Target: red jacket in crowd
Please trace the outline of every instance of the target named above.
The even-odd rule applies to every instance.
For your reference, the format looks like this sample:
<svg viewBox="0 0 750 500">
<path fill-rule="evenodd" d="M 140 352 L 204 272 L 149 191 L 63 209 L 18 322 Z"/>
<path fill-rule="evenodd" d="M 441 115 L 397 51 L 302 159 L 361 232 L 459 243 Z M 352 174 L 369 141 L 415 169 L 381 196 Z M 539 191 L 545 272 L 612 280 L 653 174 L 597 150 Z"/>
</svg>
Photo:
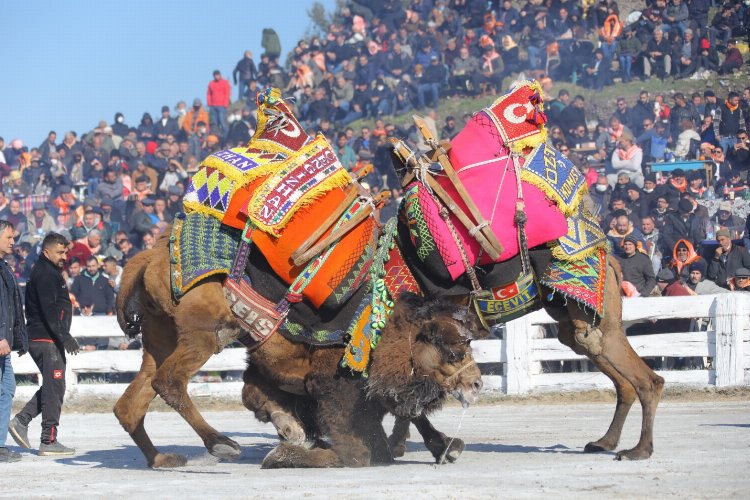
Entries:
<svg viewBox="0 0 750 500">
<path fill-rule="evenodd" d="M 225 79 L 221 78 L 218 80 L 213 80 L 208 84 L 207 99 L 207 106 L 215 106 L 228 107 L 230 103 L 230 83 Z"/>
</svg>

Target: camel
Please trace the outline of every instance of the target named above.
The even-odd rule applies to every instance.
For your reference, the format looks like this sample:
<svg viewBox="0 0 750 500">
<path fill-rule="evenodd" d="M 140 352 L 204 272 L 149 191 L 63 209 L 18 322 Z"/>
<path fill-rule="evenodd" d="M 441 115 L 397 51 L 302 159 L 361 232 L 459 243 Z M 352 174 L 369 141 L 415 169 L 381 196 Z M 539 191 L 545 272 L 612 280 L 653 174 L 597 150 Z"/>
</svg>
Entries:
<svg viewBox="0 0 750 500">
<path fill-rule="evenodd" d="M 406 293 L 396 303 L 392 320 L 387 323 L 367 380 L 336 374 L 344 348 L 314 348 L 290 342 L 277 334 L 251 355 L 256 361 L 265 360 L 266 378 L 272 372 L 279 387 L 299 393 L 304 392 L 316 400 L 315 418 L 308 421 L 307 426 L 323 430 L 332 444 L 308 450 L 291 442 L 284 443 L 263 462 L 266 467 L 319 466 L 358 466 L 391 461 L 392 455 L 380 422 L 387 411 L 409 419 L 436 410 L 447 396 L 452 394 L 466 404 L 476 400 L 482 385 L 480 372 L 473 360 L 469 346 L 476 324 L 466 308 L 438 298 L 426 299 Z M 168 468 L 186 465 L 185 456 L 158 452 L 144 428 L 145 415 L 152 400 L 157 394 L 186 420 L 201 438 L 210 454 L 230 461 L 240 455 L 240 445 L 209 426 L 186 393 L 188 381 L 210 357 L 222 347 L 218 339 L 234 338 L 240 331 L 223 294 L 220 280 L 209 278 L 183 296 L 177 304 L 170 295 L 168 238 L 161 238 L 153 249 L 138 254 L 126 265 L 117 301 L 118 321 L 125 332 L 142 331 L 143 359 L 140 371 L 115 405 L 114 412 L 121 424 L 144 454 L 150 468 Z M 282 430 L 295 424 L 286 414 L 278 413 L 268 419 Z"/>
<path fill-rule="evenodd" d="M 640 438 L 635 447 L 616 452 L 616 459 L 639 460 L 649 458 L 653 452 L 653 427 L 656 409 L 663 391 L 664 380 L 650 369 L 634 351 L 625 335 L 621 319 L 622 303 L 621 294 L 621 270 L 616 259 L 608 255 L 605 297 L 607 308 L 605 316 L 594 327 L 595 319 L 590 311 L 585 311 L 573 300 L 565 302 L 558 298 L 544 304 L 544 308 L 558 323 L 559 341 L 578 354 L 587 356 L 615 385 L 617 400 L 614 416 L 608 429 L 602 437 L 585 445 L 584 453 L 611 451 L 617 447 L 625 420 L 633 403 L 639 398 L 642 409 L 642 425 Z M 255 366 L 282 362 L 283 355 L 276 359 L 263 359 L 262 355 L 250 354 L 249 367 L 244 378 L 243 403 L 262 421 L 273 422 L 282 438 L 294 442 L 302 442 L 313 433 L 294 415 L 299 414 L 300 397 L 294 395 L 305 393 L 299 387 L 295 388 L 289 381 L 275 380 L 269 383 L 262 369 Z M 410 422 L 415 425 L 438 463 L 457 460 L 465 446 L 461 440 L 452 439 L 433 428 L 425 414 L 408 418 L 398 417 L 389 441 L 394 458 L 403 455 Z M 548 261 L 548 251 L 531 251 L 531 259 L 535 272 L 540 273 Z M 551 293 L 551 289 L 541 286 L 541 296 L 546 297 Z"/>
<path fill-rule="evenodd" d="M 208 451 L 219 458 L 231 459 L 239 456 L 239 445 L 208 425 L 187 396 L 187 381 L 211 356 L 240 334 L 240 325 L 229 310 L 219 277 L 209 277 L 197 285 L 176 302 L 171 294 L 168 238 L 162 238 L 155 248 L 134 257 L 125 268 L 117 304 L 118 320 L 123 330 L 130 334 L 143 333 L 144 356 L 141 370 L 115 406 L 115 414 L 144 454 L 151 467 L 173 467 L 185 464 L 184 457 L 160 453 L 152 444 L 143 426 L 144 418 L 151 400 L 158 394 L 186 419 L 203 440 Z M 617 447 L 625 419 L 636 398 L 640 400 L 642 411 L 641 437 L 635 447 L 617 452 L 617 459 L 646 459 L 653 453 L 653 422 L 665 382 L 641 360 L 630 346 L 622 327 L 621 271 L 615 259 L 608 255 L 606 271 L 605 314 L 599 319 L 572 300 L 566 301 L 540 284 L 541 304 L 559 324 L 559 340 L 579 354 L 587 356 L 616 385 L 617 401 L 614 416 L 608 430 L 601 438 L 585 445 L 584 452 L 612 451 Z M 315 412 L 295 412 L 300 405 L 309 409 L 334 396 L 320 388 L 331 383 L 320 381 L 321 374 L 331 374 L 334 349 L 313 349 L 276 335 L 258 350 L 249 354 L 249 365 L 244 377 L 243 402 L 260 420 L 272 422 L 285 442 L 276 458 L 270 459 L 268 466 L 295 466 L 293 457 L 306 456 L 301 462 L 310 466 L 352 464 L 343 456 L 321 458 L 319 450 L 308 456 L 298 445 L 308 437 L 318 438 L 330 430 L 330 421 L 314 416 Z M 464 447 L 462 441 L 448 438 L 431 426 L 426 413 L 399 408 L 380 395 L 379 406 L 398 415 L 396 427 L 388 443 L 392 457 L 401 454 L 410 423 L 414 422 L 437 461 L 456 460 Z M 432 150 L 428 163 L 412 154 L 402 155 L 403 161 L 415 163 L 397 169 L 438 191 L 442 189 L 432 175 L 429 163 L 439 159 L 443 171 L 455 173 L 446 159 L 446 150 L 434 140 L 427 140 Z M 535 93 L 522 106 L 514 105 L 514 110 L 531 108 L 530 119 L 510 112 L 502 115 L 532 128 L 536 128 L 542 98 Z M 536 277 L 541 277 L 552 257 L 549 249 L 542 244 L 529 249 L 530 264 Z M 505 146 L 500 135 L 493 132 L 491 138 L 469 145 L 470 149 L 486 149 L 488 157 L 501 157 Z M 399 222 L 400 243 L 412 272 L 424 278 L 423 263 L 408 258 L 409 230 Z M 506 284 L 517 277 L 502 262 L 483 266 L 465 265 L 467 272 L 477 267 L 484 273 L 507 276 Z M 377 462 L 383 458 L 382 439 L 360 438 Z M 456 293 L 444 287 L 427 286 L 416 277 L 428 299 Z M 485 240 L 485 246 L 499 254 L 486 227 L 475 226 L 472 234 Z M 375 396 L 381 393 L 370 383 L 353 383 L 348 389 Z M 413 325 L 405 330 L 422 332 L 431 322 Z M 436 380 L 446 376 L 452 383 L 451 370 L 438 376 L 439 369 L 430 375 Z M 468 293 L 465 288 L 454 300 L 467 300 Z M 281 124 L 267 129 L 275 134 Z M 375 353 L 372 363 L 384 359 Z M 484 131 L 492 127 L 486 119 Z M 439 366 L 456 366 L 448 361 Z M 469 137 L 476 133 L 467 127 Z M 376 432 L 371 422 L 369 432 Z"/>
</svg>

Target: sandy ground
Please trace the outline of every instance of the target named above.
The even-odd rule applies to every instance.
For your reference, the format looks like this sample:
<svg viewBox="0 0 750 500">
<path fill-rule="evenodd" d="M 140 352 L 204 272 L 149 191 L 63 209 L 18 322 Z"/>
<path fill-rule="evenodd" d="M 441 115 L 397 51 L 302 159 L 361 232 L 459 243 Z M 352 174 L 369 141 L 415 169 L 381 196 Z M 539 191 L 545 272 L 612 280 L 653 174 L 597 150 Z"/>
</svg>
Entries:
<svg viewBox="0 0 750 500">
<path fill-rule="evenodd" d="M 654 457 L 644 462 L 615 462 L 612 454 L 587 455 L 580 452 L 585 443 L 605 431 L 613 409 L 612 403 L 564 404 L 487 404 L 469 408 L 462 417 L 462 409 L 450 406 L 432 419 L 438 428 L 467 441 L 466 449 L 456 464 L 436 466 L 414 432 L 406 455 L 393 465 L 361 469 L 318 470 L 261 470 L 259 464 L 276 442 L 271 426 L 254 421 L 247 411 L 205 412 L 208 421 L 244 446 L 239 461 L 220 464 L 206 452 L 197 436 L 175 412 L 156 412 L 149 414 L 145 423 L 158 447 L 189 456 L 188 466 L 177 470 L 148 470 L 141 454 L 110 413 L 83 414 L 70 412 L 63 415 L 60 441 L 77 449 L 77 455 L 65 458 L 40 457 L 26 451 L 22 462 L 2 466 L 2 476 L 8 480 L 0 490 L 1 497 L 26 498 L 152 498 L 156 495 L 171 498 L 410 498 L 524 498 L 558 494 L 559 498 L 706 497 L 719 498 L 746 497 L 750 482 L 747 466 L 750 449 L 750 401 L 681 402 L 664 402 L 658 412 Z M 638 439 L 640 410 L 637 406 L 627 423 L 621 444 L 631 447 Z M 40 429 L 36 421 L 29 430 L 33 445 Z"/>
</svg>

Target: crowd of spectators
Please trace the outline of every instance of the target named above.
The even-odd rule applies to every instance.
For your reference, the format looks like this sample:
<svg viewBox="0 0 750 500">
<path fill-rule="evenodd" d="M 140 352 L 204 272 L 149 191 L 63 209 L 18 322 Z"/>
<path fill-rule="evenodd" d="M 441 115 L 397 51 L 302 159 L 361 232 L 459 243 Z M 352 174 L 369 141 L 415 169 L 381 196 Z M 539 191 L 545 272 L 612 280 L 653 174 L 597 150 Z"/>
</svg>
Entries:
<svg viewBox="0 0 750 500">
<path fill-rule="evenodd" d="M 346 169 L 354 171 L 371 162 L 377 172 L 367 180 L 373 192 L 389 186 L 399 200 L 399 185 L 391 166 L 388 137 L 408 137 L 416 145 L 416 130 L 396 127 L 393 116 L 420 109 L 435 134 L 449 140 L 470 117 L 447 117 L 437 124 L 439 99 L 496 94 L 519 72 L 543 77 L 544 92 L 570 81 L 598 88 L 616 78 L 687 76 L 698 71 L 728 71 L 730 62 L 743 63 L 734 38 L 746 35 L 748 7 L 741 1 L 721 2 L 709 25 L 707 0 L 645 1 L 641 15 L 620 19 L 617 2 L 542 1 L 424 0 L 347 1 L 335 14 L 325 34 L 298 41 L 282 67 L 278 39 L 272 29 L 264 30 L 264 52 L 257 63 L 248 50 L 230 74 L 239 99 L 232 105 L 230 82 L 217 69 L 207 87 L 205 105 L 201 98 L 162 107 L 156 119 L 146 111 L 136 125 L 119 112 L 81 135 L 71 130 L 60 137 L 53 131 L 38 147 L 26 147 L 21 139 L 0 140 L 0 217 L 15 223 L 18 246 L 8 262 L 23 282 L 40 251 L 40 244 L 47 231 L 60 231 L 71 240 L 66 274 L 79 314 L 112 314 L 122 266 L 140 250 L 151 247 L 181 209 L 186 184 L 205 156 L 224 148 L 246 144 L 256 128 L 256 91 L 274 85 L 293 98 L 301 124 L 311 132 L 321 132 L 330 139 Z M 721 100 L 710 90 L 689 97 L 676 93 L 672 104 L 666 97 L 642 92 L 636 103 L 620 98 L 612 118 L 593 127 L 586 116 L 584 99 L 561 90 L 547 101 L 550 141 L 583 170 L 591 188 L 592 210 L 601 222 L 623 264 L 631 295 L 655 293 L 658 273 L 669 269 L 693 294 L 707 287 L 690 286 L 694 269 L 723 289 L 737 286 L 738 270 L 750 268 L 750 259 L 740 240 L 748 234 L 745 222 L 732 215 L 731 201 L 747 195 L 749 87 L 740 95 L 731 93 Z M 711 178 L 675 170 L 671 176 L 655 177 L 647 163 L 671 159 L 708 158 L 714 165 Z M 709 218 L 699 201 L 725 198 L 716 216 Z M 354 130 L 349 124 L 363 117 L 375 125 Z M 683 247 L 687 248 L 688 264 L 680 265 Z"/>
</svg>

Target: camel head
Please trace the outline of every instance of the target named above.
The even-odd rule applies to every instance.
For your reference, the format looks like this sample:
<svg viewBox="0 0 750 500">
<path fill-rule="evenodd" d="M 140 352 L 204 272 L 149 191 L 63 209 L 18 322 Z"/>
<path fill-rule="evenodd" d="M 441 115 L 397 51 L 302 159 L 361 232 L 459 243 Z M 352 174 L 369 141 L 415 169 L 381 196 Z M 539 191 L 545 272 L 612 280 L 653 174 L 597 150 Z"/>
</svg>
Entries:
<svg viewBox="0 0 750 500">
<path fill-rule="evenodd" d="M 390 412 L 398 416 L 413 417 L 438 409 L 449 394 L 455 396 L 465 407 L 477 401 L 482 385 L 481 374 L 473 358 L 470 343 L 482 330 L 476 317 L 468 307 L 457 305 L 443 298 L 426 299 L 406 292 L 398 299 L 392 315 L 383 331 L 382 339 L 373 353 L 368 384 L 368 396 L 379 399 Z"/>
</svg>

